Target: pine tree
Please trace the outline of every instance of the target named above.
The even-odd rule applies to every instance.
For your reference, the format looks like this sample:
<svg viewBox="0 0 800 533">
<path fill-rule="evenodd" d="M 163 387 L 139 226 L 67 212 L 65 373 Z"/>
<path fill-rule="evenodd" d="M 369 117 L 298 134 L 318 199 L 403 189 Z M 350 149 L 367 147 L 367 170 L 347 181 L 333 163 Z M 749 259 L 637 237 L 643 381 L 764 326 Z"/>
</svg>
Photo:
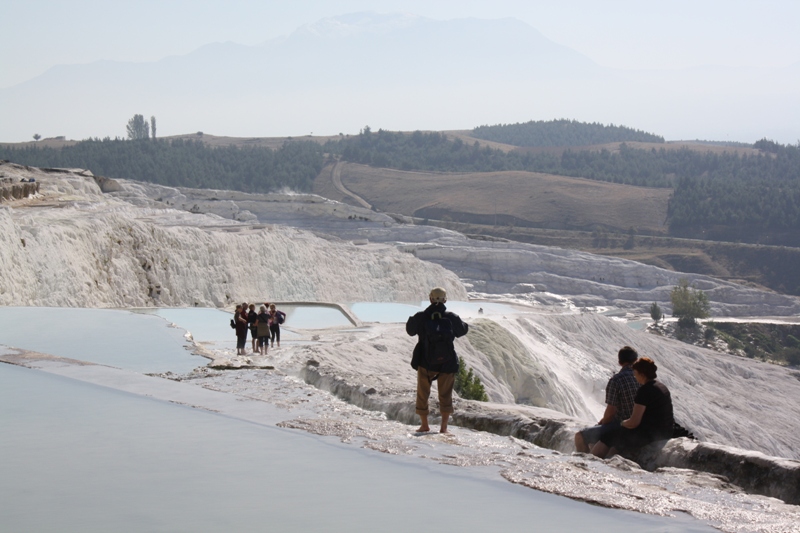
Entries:
<svg viewBox="0 0 800 533">
<path fill-rule="evenodd" d="M 127 132 L 128 138 L 132 140 L 147 139 L 149 138 L 149 125 L 148 123 L 141 114 L 136 114 L 127 122 Z"/>
<path fill-rule="evenodd" d="M 652 302 L 650 309 L 650 315 L 656 324 L 663 318 L 663 314 L 661 309 L 656 302 Z"/>
</svg>

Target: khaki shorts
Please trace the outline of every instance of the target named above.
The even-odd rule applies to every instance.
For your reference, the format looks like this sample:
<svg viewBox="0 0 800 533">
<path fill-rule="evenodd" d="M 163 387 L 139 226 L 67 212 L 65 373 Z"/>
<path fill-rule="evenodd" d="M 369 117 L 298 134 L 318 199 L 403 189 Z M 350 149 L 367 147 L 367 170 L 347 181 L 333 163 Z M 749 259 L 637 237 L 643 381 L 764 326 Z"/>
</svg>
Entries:
<svg viewBox="0 0 800 533">
<path fill-rule="evenodd" d="M 417 384 L 416 413 L 419 415 L 427 415 L 429 411 L 428 406 L 432 383 L 432 377 L 437 383 L 438 394 L 439 400 L 439 409 L 441 414 L 453 414 L 452 394 L 455 380 L 455 374 L 451 373 L 431 372 L 420 366 L 417 371 Z"/>
</svg>

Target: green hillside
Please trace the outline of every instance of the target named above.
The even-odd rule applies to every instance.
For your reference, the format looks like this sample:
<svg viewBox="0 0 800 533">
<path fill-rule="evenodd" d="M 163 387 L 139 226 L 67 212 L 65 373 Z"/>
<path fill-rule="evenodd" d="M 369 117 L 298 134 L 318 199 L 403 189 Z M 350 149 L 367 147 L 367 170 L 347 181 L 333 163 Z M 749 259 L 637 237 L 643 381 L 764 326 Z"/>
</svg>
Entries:
<svg viewBox="0 0 800 533">
<path fill-rule="evenodd" d="M 562 119 L 549 121 L 531 121 L 524 123 L 489 125 L 480 126 L 472 130 L 472 136 L 480 139 L 508 144 L 521 147 L 538 147 L 585 146 L 618 142 L 639 142 L 664 143 L 664 137 L 623 126 L 607 125 L 596 123 L 584 123 L 573 120 Z"/>
</svg>

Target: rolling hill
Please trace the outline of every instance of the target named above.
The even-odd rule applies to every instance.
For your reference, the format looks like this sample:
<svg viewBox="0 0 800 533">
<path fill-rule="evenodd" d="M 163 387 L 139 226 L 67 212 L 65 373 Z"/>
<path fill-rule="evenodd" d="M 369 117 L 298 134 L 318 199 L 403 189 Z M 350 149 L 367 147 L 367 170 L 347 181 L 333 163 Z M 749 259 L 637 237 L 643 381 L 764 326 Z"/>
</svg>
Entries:
<svg viewBox="0 0 800 533">
<path fill-rule="evenodd" d="M 331 191 L 326 173 L 339 172 L 342 183 L 348 190 L 365 199 L 377 210 L 421 218 L 497 226 L 515 226 L 592 231 L 598 229 L 626 233 L 631 226 L 639 232 L 651 234 L 666 234 L 665 222 L 671 189 L 635 187 L 583 179 L 520 171 L 480 173 L 426 173 L 374 168 L 363 165 L 339 162 L 337 166 L 326 167 L 315 182 L 314 191 L 321 195 L 346 200 L 345 195 Z"/>
</svg>

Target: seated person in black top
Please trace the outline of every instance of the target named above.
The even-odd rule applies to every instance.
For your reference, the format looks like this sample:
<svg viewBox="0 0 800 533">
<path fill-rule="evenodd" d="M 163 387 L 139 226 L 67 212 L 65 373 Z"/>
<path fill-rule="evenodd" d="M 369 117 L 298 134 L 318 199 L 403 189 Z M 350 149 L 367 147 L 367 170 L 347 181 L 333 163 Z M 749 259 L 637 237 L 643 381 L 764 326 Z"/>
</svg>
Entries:
<svg viewBox="0 0 800 533">
<path fill-rule="evenodd" d="M 656 380 L 656 374 L 657 366 L 650 358 L 641 358 L 632 365 L 634 376 L 641 385 L 634 399 L 633 411 L 630 418 L 622 421 L 621 427 L 609 434 L 603 436 L 598 444 L 592 451 L 601 458 L 613 456 L 618 450 L 628 450 L 641 448 L 652 442 L 671 438 L 674 424 L 672 403 L 670 393 L 666 386 Z"/>
</svg>

